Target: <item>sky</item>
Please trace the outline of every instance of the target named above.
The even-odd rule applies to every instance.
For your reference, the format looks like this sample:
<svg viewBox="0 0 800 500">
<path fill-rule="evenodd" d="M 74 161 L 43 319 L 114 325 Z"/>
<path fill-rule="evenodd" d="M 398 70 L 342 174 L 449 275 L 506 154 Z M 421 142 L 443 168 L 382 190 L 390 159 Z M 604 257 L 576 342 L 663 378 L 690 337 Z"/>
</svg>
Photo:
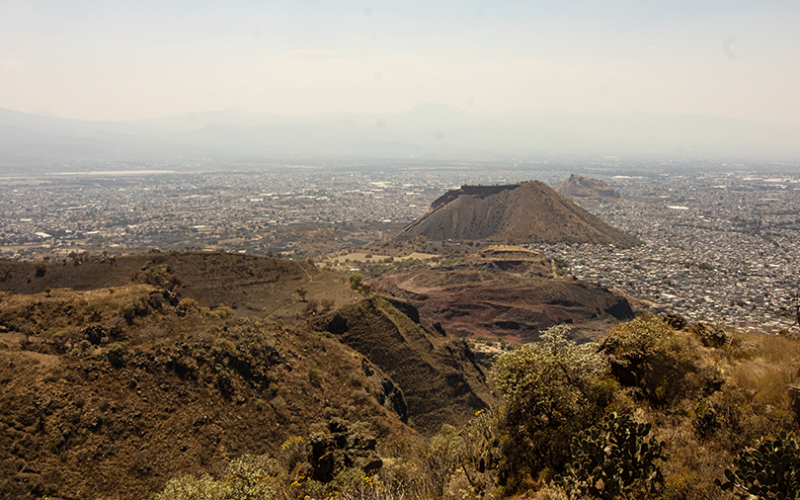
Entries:
<svg viewBox="0 0 800 500">
<path fill-rule="evenodd" d="M 250 112 L 293 115 L 402 112 L 424 102 L 444 103 L 472 111 L 556 110 L 575 112 L 652 112 L 711 115 L 746 120 L 800 123 L 800 1 L 568 0 L 559 1 L 277 0 L 1 0 L 0 5 L 0 108 L 95 120 L 128 120 L 235 107 Z"/>
</svg>

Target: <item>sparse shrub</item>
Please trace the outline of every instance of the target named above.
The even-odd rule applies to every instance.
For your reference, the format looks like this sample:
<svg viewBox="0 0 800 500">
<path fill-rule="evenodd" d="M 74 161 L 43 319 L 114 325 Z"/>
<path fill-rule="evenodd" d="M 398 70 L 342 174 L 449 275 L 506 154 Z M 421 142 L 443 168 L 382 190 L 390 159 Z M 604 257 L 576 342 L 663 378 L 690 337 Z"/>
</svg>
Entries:
<svg viewBox="0 0 800 500">
<path fill-rule="evenodd" d="M 660 344 L 671 335 L 670 328 L 663 322 L 653 318 L 647 319 L 640 317 L 621 325 L 612 331 L 602 345 L 604 351 L 624 354 L 639 357 L 647 356 Z"/>
<path fill-rule="evenodd" d="M 218 317 L 223 319 L 230 318 L 234 316 L 234 310 L 231 308 L 223 304 L 219 304 L 215 312 Z"/>
<path fill-rule="evenodd" d="M 165 332 L 160 328 L 155 326 L 149 326 L 142 330 L 142 335 L 146 338 L 148 338 L 151 342 L 152 349 L 155 349 L 156 340 L 160 337 L 164 335 Z"/>
<path fill-rule="evenodd" d="M 676 313 L 667 313 L 662 320 L 675 330 L 683 330 L 687 325 L 686 319 L 682 316 Z"/>
<path fill-rule="evenodd" d="M 339 339 L 333 333 L 326 331 L 314 331 L 313 333 L 318 336 L 322 338 L 325 338 L 339 343 Z"/>
<path fill-rule="evenodd" d="M 235 356 L 237 352 L 235 344 L 231 340 L 224 338 L 217 338 L 214 342 L 214 344 L 212 348 L 212 352 L 216 360 L 221 362 L 230 357 Z"/>
<path fill-rule="evenodd" d="M 309 456 L 309 449 L 307 441 L 303 438 L 299 436 L 295 436 L 288 439 L 282 443 L 278 455 L 278 461 L 284 469 L 291 474 L 299 464 L 306 462 Z"/>
<path fill-rule="evenodd" d="M 94 347 L 90 341 L 84 339 L 79 342 L 72 350 L 70 354 L 76 357 L 84 357 L 88 355 L 94 348 Z"/>
<path fill-rule="evenodd" d="M 107 342 L 109 333 L 105 328 L 100 325 L 95 324 L 88 326 L 81 331 L 82 336 L 92 344 L 95 345 L 99 345 L 103 343 L 104 338 Z"/>
<path fill-rule="evenodd" d="M 207 474 L 199 477 L 187 476 L 170 480 L 163 491 L 152 496 L 153 500 L 232 500 L 249 499 L 272 500 L 276 497 L 271 484 L 272 478 L 268 459 L 263 456 L 244 455 L 231 461 L 223 480 L 216 480 Z"/>
<path fill-rule="evenodd" d="M 187 313 L 198 310 L 198 304 L 196 300 L 191 298 L 186 298 L 179 301 L 178 309 Z"/>
<path fill-rule="evenodd" d="M 486 410 L 479 410 L 475 415 L 462 429 L 460 433 L 460 445 L 456 453 L 458 463 L 470 488 L 477 494 L 477 498 L 484 498 L 485 494 L 490 494 L 496 483 L 497 467 L 501 456 L 495 418 L 491 412 Z M 452 480 L 450 486 L 455 486 Z M 464 496 L 458 494 L 459 498 Z M 455 488 L 461 490 L 464 488 Z"/>
<path fill-rule="evenodd" d="M 711 325 L 701 322 L 697 322 L 690 327 L 690 331 L 695 334 L 705 347 L 720 348 L 726 344 L 730 343 L 730 339 L 721 326 L 717 325 Z"/>
<path fill-rule="evenodd" d="M 298 287 L 295 291 L 295 293 L 299 296 L 301 301 L 305 302 L 306 300 L 306 296 L 308 292 L 306 288 L 302 287 Z"/>
<path fill-rule="evenodd" d="M 120 315 L 124 318 L 128 325 L 133 325 L 136 315 L 136 309 L 133 304 L 125 304 L 120 310 Z"/>
<path fill-rule="evenodd" d="M 138 276 L 139 281 L 164 289 L 171 290 L 181 284 L 181 280 L 169 265 L 155 265 L 151 263 L 141 270 Z"/>
<path fill-rule="evenodd" d="M 224 498 L 239 499 L 249 499 L 270 500 L 276 497 L 270 483 L 272 467 L 267 456 L 253 456 L 247 454 L 230 461 L 224 483 L 228 492 Z"/>
<path fill-rule="evenodd" d="M 215 364 L 215 380 L 218 387 L 223 395 L 227 396 L 231 396 L 234 391 L 233 382 L 230 371 L 224 366 L 220 364 Z"/>
<path fill-rule="evenodd" d="M 315 315 L 319 306 L 319 305 L 318 301 L 312 299 L 312 300 L 307 301 L 306 305 L 304 309 L 304 313 L 308 315 Z"/>
<path fill-rule="evenodd" d="M 744 499 L 756 498 L 766 500 L 800 499 L 800 448 L 794 434 L 781 432 L 776 439 L 765 439 L 756 449 L 743 452 L 734 460 L 735 471 L 726 468 L 725 475 L 727 480 L 723 483 L 717 479 L 717 484 L 724 490 L 734 492 L 737 498 Z"/>
<path fill-rule="evenodd" d="M 322 310 L 323 312 L 327 312 L 331 311 L 335 304 L 334 300 L 330 299 L 322 299 L 321 304 Z"/>
<path fill-rule="evenodd" d="M 357 290 L 361 287 L 363 279 L 363 275 L 359 273 L 355 273 L 351 275 L 350 275 L 349 279 L 350 287 Z"/>
<path fill-rule="evenodd" d="M 308 373 L 308 379 L 311 384 L 316 387 L 320 387 L 324 379 L 317 369 L 313 368 L 309 368 Z"/>
<path fill-rule="evenodd" d="M 613 412 L 599 425 L 583 431 L 573 438 L 571 446 L 572 452 L 572 461 L 566 467 L 566 473 L 556 479 L 574 498 L 586 495 L 605 500 L 612 500 L 616 498 L 643 498 L 664 481 L 656 461 L 668 458 L 664 453 L 665 442 L 660 443 L 654 438 L 646 439 L 651 430 L 651 424 L 637 424 L 628 416 L 618 416 Z"/>
<path fill-rule="evenodd" d="M 104 350 L 106 358 L 113 366 L 118 367 L 122 366 L 125 362 L 127 355 L 127 345 L 122 342 L 115 342 L 108 345 Z"/>
</svg>

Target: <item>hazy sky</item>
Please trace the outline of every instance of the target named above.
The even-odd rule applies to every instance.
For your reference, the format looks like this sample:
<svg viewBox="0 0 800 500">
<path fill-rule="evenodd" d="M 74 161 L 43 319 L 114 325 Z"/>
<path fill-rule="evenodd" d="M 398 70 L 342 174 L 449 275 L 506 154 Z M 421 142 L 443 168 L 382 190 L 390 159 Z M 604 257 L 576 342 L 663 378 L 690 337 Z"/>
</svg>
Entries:
<svg viewBox="0 0 800 500">
<path fill-rule="evenodd" d="M 314 114 L 340 111 L 385 113 L 403 111 L 422 102 L 439 102 L 473 110 L 647 111 L 703 114 L 757 120 L 800 123 L 800 1 L 691 0 L 633 1 L 599 0 L 568 1 L 332 0 L 226 0 L 0 0 L 0 107 L 29 112 L 49 111 L 65 117 L 92 119 L 130 119 L 234 107 L 247 111 L 283 114 Z"/>
</svg>

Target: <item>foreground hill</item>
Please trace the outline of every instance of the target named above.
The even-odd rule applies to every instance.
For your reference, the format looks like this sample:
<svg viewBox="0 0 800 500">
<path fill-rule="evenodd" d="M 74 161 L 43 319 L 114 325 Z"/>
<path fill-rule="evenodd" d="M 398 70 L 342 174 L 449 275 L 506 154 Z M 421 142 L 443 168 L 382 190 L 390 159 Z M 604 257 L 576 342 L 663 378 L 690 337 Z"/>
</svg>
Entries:
<svg viewBox="0 0 800 500">
<path fill-rule="evenodd" d="M 410 415 L 414 415 L 414 426 L 425 431 L 438 431 L 443 422 L 462 426 L 477 408 L 485 408 L 497 401 L 485 385 L 485 376 L 468 347 L 462 342 L 455 342 L 443 330 L 421 324 L 419 314 L 413 306 L 402 301 L 377 297 L 341 309 L 314 323 L 320 328 L 337 336 L 341 342 L 362 353 L 370 353 L 370 359 L 401 387 L 414 388 L 405 392 Z M 375 335 L 374 331 L 382 331 L 383 335 Z M 444 406 L 441 401 L 450 401 Z"/>
<path fill-rule="evenodd" d="M 324 430 L 333 417 L 356 423 L 379 439 L 407 440 L 435 432 L 444 423 L 461 424 L 492 401 L 483 375 L 463 342 L 419 323 L 418 312 L 407 303 L 375 297 L 368 299 L 349 288 L 340 273 L 316 270 L 312 263 L 224 254 L 159 253 L 111 259 L 78 257 L 68 261 L 44 263 L 0 262 L 0 434 L 0 495 L 4 498 L 37 498 L 45 494 L 65 498 L 142 498 L 163 487 L 168 479 L 185 474 L 213 473 L 237 455 L 278 452 L 286 439 Z M 298 287 L 306 288 L 306 303 L 295 292 Z M 320 300 L 330 312 L 319 311 Z M 321 324 L 333 325 L 327 333 Z"/>
<path fill-rule="evenodd" d="M 572 200 L 578 200 L 589 199 L 593 200 L 608 199 L 618 199 L 620 196 L 613 188 L 603 181 L 584 177 L 578 174 L 571 174 L 569 179 L 557 185 L 554 189 L 563 196 Z"/>
<path fill-rule="evenodd" d="M 462 336 L 499 336 L 515 342 L 528 342 L 538 339 L 539 331 L 560 323 L 574 324 L 576 332 L 586 337 L 594 337 L 606 330 L 608 321 L 616 322 L 633 316 L 632 308 L 625 296 L 596 285 L 559 276 L 556 264 L 540 253 L 513 246 L 489 246 L 454 265 L 420 269 L 384 275 L 375 283 L 398 296 L 403 297 L 418 307 L 422 316 L 438 322 L 449 332 Z"/>
<path fill-rule="evenodd" d="M 606 224 L 559 194 L 540 180 L 516 184 L 495 186 L 463 186 L 458 190 L 450 191 L 433 202 L 428 213 L 408 226 L 398 237 L 406 239 L 421 235 L 432 240 L 468 240 L 564 243 L 589 243 L 612 244 L 623 247 L 633 246 L 638 243 L 637 239 Z"/>
</svg>

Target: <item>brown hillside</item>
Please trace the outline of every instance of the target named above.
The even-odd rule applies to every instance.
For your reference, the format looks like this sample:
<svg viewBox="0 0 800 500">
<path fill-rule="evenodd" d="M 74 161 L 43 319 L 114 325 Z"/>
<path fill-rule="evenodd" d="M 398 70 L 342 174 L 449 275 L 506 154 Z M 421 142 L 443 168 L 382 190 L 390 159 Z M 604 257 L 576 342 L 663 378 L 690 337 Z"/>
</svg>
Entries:
<svg viewBox="0 0 800 500">
<path fill-rule="evenodd" d="M 321 293 L 332 276 L 321 272 L 312 264 L 305 262 L 224 253 L 192 252 L 171 252 L 142 254 L 119 257 L 85 257 L 55 262 L 34 264 L 26 262 L 0 260 L 0 291 L 29 294 L 41 292 L 46 288 L 70 288 L 74 290 L 85 290 L 124 286 L 136 282 L 176 278 L 171 284 L 177 285 L 176 292 L 182 296 L 194 299 L 202 306 L 214 307 L 222 303 L 235 309 L 238 315 L 256 316 L 271 312 L 297 300 L 291 293 L 301 285 L 309 290 L 309 297 L 313 297 L 317 290 Z M 350 302 L 357 297 L 353 292 L 341 298 Z M 148 278 L 147 268 L 153 269 Z M 335 282 L 342 278 L 337 274 Z"/>
<path fill-rule="evenodd" d="M 79 292 L 63 289 L 32 295 L 3 295 L 0 304 L 0 498 L 31 499 L 47 495 L 67 499 L 115 498 L 137 500 L 161 489 L 170 478 L 187 474 L 218 473 L 229 460 L 246 453 L 276 453 L 286 439 L 323 429 L 331 417 L 368 423 L 376 436 L 413 438 L 413 432 L 399 421 L 407 416 L 401 390 L 369 360 L 344 345 L 302 328 L 285 329 L 270 321 L 229 318 L 171 304 L 164 294 L 148 285 L 135 285 L 116 289 Z M 129 304 L 138 308 L 130 324 L 121 317 Z"/>
<path fill-rule="evenodd" d="M 477 410 L 484 409 L 496 402 L 485 383 L 485 376 L 466 344 L 439 330 L 421 325 L 416 309 L 408 303 L 377 297 L 343 308 L 315 323 L 320 327 L 336 335 L 341 342 L 362 353 L 368 353 L 369 358 L 403 388 L 412 426 L 430 436 L 438 431 L 442 424 L 461 425 L 471 418 Z M 379 336 L 375 336 L 375 331 L 384 332 Z"/>
<path fill-rule="evenodd" d="M 577 174 L 571 174 L 568 180 L 557 185 L 555 189 L 558 193 L 565 197 L 573 200 L 578 199 L 618 199 L 620 196 L 606 182 L 599 180 L 584 177 Z"/>
<path fill-rule="evenodd" d="M 226 254 L 190 253 L 157 253 L 115 258 L 80 258 L 62 262 L 34 263 L 0 260 L 0 479 L 0 498 L 37 498 L 45 493 L 64 498 L 141 498 L 162 487 L 169 478 L 187 473 L 218 472 L 223 463 L 241 454 L 273 452 L 288 436 L 306 436 L 333 417 L 369 422 L 377 436 L 414 437 L 414 431 L 400 423 L 404 421 L 428 435 L 444 423 L 460 424 L 491 400 L 484 378 L 464 344 L 451 336 L 419 325 L 417 311 L 406 303 L 366 298 L 350 289 L 341 273 L 317 270 L 312 263 Z M 342 342 L 310 325 L 322 312 L 313 302 L 331 301 Z M 308 290 L 305 303 L 294 292 L 300 285 Z M 236 312 L 226 307 L 207 308 L 221 304 L 238 305 Z"/>
<path fill-rule="evenodd" d="M 460 190 L 450 191 L 432 203 L 430 210 L 426 215 L 409 225 L 398 237 L 405 239 L 420 235 L 432 240 L 480 240 L 499 241 L 591 243 L 610 244 L 625 247 L 637 244 L 639 240 L 608 225 L 562 196 L 542 182 L 534 181 L 502 186 L 463 186 Z"/>
<path fill-rule="evenodd" d="M 539 331 L 559 323 L 572 323 L 579 335 L 592 338 L 606 329 L 606 322 L 629 318 L 633 315 L 631 306 L 625 297 L 600 286 L 558 276 L 552 262 L 543 255 L 520 247 L 504 246 L 489 246 L 454 266 L 430 268 L 384 275 L 375 283 L 392 293 L 405 298 L 418 307 L 421 317 L 438 322 L 449 332 L 461 336 L 473 336 L 504 337 L 513 342 L 528 342 L 538 339 Z"/>
</svg>

